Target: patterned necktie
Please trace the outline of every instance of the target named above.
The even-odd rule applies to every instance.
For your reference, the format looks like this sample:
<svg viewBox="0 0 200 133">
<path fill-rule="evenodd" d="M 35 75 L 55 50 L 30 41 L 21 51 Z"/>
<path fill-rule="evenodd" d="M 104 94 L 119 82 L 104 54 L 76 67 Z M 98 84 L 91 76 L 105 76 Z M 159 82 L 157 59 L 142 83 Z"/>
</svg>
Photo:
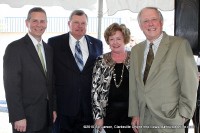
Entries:
<svg viewBox="0 0 200 133">
<path fill-rule="evenodd" d="M 146 64 L 146 65 L 143 78 L 144 83 L 145 85 L 148 75 L 149 71 L 151 67 L 152 63 L 154 59 L 154 55 L 152 47 L 153 45 L 153 43 L 148 44 L 151 45 L 149 47 L 149 51 L 147 55 Z"/>
<path fill-rule="evenodd" d="M 81 71 L 82 71 L 84 66 L 83 59 L 82 50 L 81 52 L 79 41 L 76 41 L 75 50 L 75 59 L 78 66 L 80 70 Z"/>
<path fill-rule="evenodd" d="M 45 63 L 44 58 L 42 54 L 42 45 L 41 44 L 37 44 L 37 51 L 42 65 L 44 72 L 46 72 Z"/>
</svg>

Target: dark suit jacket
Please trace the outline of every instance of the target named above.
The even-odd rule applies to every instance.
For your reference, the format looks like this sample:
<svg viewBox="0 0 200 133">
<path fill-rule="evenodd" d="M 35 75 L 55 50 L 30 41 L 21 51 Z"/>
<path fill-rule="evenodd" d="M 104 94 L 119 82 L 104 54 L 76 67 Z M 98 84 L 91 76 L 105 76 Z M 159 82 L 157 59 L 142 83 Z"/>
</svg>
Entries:
<svg viewBox="0 0 200 133">
<path fill-rule="evenodd" d="M 197 105 L 199 109 L 200 107 L 200 80 L 199 83 L 197 94 Z M 200 72 L 200 66 L 198 66 L 198 72 Z"/>
<path fill-rule="evenodd" d="M 92 37 L 87 35 L 85 36 L 87 41 L 89 52 L 89 56 L 85 65 L 82 72 L 81 73 L 79 69 L 74 58 L 74 56 L 70 48 L 69 43 L 69 33 L 58 36 L 54 37 L 53 37 L 48 40 L 48 44 L 52 46 L 54 51 L 54 65 L 55 79 L 55 84 L 57 95 L 57 99 L 58 113 L 60 113 L 65 116 L 74 116 L 78 114 L 80 110 L 81 110 L 85 117 L 91 117 L 92 119 L 91 97 L 92 72 L 95 60 L 98 56 L 102 54 L 103 51 L 102 42 Z"/>
<path fill-rule="evenodd" d="M 46 77 L 43 68 L 36 50 L 33 43 L 28 35 L 27 35 L 22 38 L 18 40 L 13 42 L 7 46 L 4 57 L 3 70 L 4 76 L 4 84 L 9 114 L 9 121 L 12 123 L 19 120 L 26 118 L 27 120 L 27 130 L 31 130 L 36 131 L 41 129 L 45 126 L 48 114 L 50 115 L 49 123 L 52 123 L 52 111 L 55 110 L 55 96 L 53 96 L 53 56 L 52 49 L 47 45 L 43 41 L 45 54 L 47 70 Z M 47 94 L 49 98 L 49 111 L 47 115 Z"/>
</svg>

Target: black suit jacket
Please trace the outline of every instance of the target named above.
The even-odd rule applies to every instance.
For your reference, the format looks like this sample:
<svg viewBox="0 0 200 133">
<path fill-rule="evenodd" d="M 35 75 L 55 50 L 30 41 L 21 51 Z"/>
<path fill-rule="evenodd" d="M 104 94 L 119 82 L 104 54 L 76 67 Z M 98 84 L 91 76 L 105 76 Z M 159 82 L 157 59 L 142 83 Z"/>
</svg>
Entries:
<svg viewBox="0 0 200 133">
<path fill-rule="evenodd" d="M 52 49 L 48 45 L 43 42 L 44 46 L 45 55 L 47 70 L 46 76 L 43 69 L 43 68 L 36 50 L 34 45 L 32 41 L 28 35 L 27 35 L 22 38 L 18 40 L 13 42 L 7 46 L 4 57 L 3 67 L 4 79 L 4 84 L 7 103 L 9 114 L 9 121 L 13 123 L 14 122 L 23 119 L 27 118 L 27 130 L 36 131 L 42 129 L 45 125 L 47 121 L 47 116 L 50 116 L 49 123 L 52 124 L 52 111 L 56 109 L 55 95 L 53 95 L 53 56 Z M 49 99 L 49 104 L 48 108 L 49 112 L 47 112 L 47 95 Z"/>
<path fill-rule="evenodd" d="M 89 56 L 84 67 L 82 72 L 81 73 L 77 65 L 73 54 L 70 48 L 69 43 L 69 33 L 58 36 L 54 37 L 53 37 L 48 40 L 48 44 L 51 45 L 54 51 L 54 62 L 55 82 L 55 86 L 57 94 L 57 99 L 58 113 L 61 113 L 61 115 L 68 116 L 73 116 L 77 115 L 80 111 L 83 113 L 84 117 L 91 117 L 92 119 L 91 97 L 91 93 L 92 73 L 94 63 L 97 57 L 102 54 L 103 50 L 103 46 L 101 41 L 92 37 L 87 35 L 85 36 L 87 41 L 89 53 Z"/>
<path fill-rule="evenodd" d="M 200 80 L 199 83 L 197 94 L 197 105 L 199 109 L 200 107 Z M 200 72 L 200 66 L 198 66 L 198 72 Z"/>
</svg>

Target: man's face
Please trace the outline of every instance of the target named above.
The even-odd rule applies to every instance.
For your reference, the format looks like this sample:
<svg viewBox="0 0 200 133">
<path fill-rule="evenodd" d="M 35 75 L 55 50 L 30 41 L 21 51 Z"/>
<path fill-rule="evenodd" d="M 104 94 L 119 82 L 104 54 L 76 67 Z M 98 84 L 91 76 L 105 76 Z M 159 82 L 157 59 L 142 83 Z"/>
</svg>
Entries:
<svg viewBox="0 0 200 133">
<path fill-rule="evenodd" d="M 163 22 L 161 20 L 159 15 L 155 10 L 151 9 L 144 9 L 141 14 L 140 19 L 140 27 L 143 32 L 148 40 L 152 41 L 158 38 L 162 32 Z"/>
<path fill-rule="evenodd" d="M 85 15 L 80 16 L 76 15 L 74 15 L 73 17 L 72 15 L 72 19 L 68 22 L 69 29 L 70 27 L 70 31 L 72 35 L 72 36 L 78 40 L 83 37 L 86 33 L 87 25 L 87 19 Z"/>
<path fill-rule="evenodd" d="M 26 20 L 26 25 L 30 34 L 39 41 L 41 40 L 41 38 L 47 27 L 47 20 L 46 15 L 42 12 L 35 12 L 31 13 L 31 18 L 30 20 Z"/>
</svg>

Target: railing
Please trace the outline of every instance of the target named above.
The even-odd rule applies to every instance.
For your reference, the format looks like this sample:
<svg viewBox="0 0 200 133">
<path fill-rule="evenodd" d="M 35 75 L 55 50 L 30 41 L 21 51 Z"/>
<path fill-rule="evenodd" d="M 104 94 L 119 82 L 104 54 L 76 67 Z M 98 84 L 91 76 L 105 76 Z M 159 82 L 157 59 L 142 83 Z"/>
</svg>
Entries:
<svg viewBox="0 0 200 133">
<path fill-rule="evenodd" d="M 6 100 L 0 100 L 0 112 L 8 112 Z"/>
<path fill-rule="evenodd" d="M 3 17 L 5 18 L 0 18 L 0 32 L 27 32 L 27 29 L 25 23 L 25 17 Z M 69 31 L 68 26 L 68 18 L 64 17 L 49 17 L 48 20 L 48 24 L 46 32 L 65 32 Z M 97 35 L 98 29 L 98 18 L 96 17 L 89 17 L 88 20 L 88 27 L 87 32 L 90 33 L 96 33 Z M 112 23 L 114 22 L 121 23 L 121 18 L 114 18 L 108 17 L 106 18 L 102 18 L 102 30 L 103 32 L 106 28 L 108 26 Z"/>
</svg>

